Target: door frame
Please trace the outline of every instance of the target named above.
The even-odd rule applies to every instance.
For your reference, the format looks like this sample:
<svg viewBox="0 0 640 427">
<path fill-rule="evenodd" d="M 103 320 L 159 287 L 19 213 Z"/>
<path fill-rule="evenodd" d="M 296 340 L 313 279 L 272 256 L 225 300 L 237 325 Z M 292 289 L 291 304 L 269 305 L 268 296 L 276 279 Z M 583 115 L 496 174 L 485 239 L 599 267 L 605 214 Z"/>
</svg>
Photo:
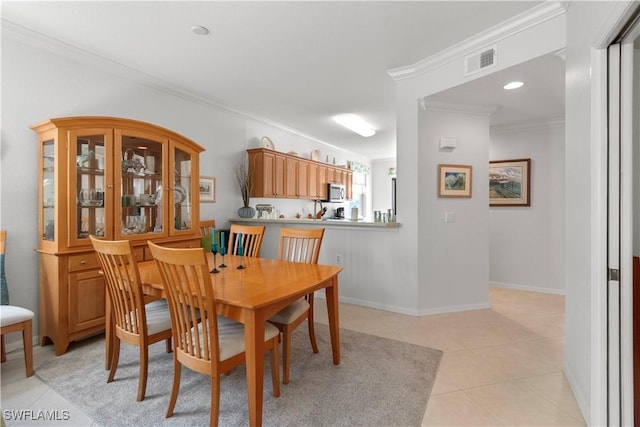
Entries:
<svg viewBox="0 0 640 427">
<path fill-rule="evenodd" d="M 591 350 L 590 410 L 588 423 L 592 425 L 608 425 L 607 362 L 607 239 L 607 203 L 608 189 L 607 185 L 608 171 L 607 159 L 608 117 L 608 101 L 607 96 L 608 74 L 607 48 L 620 34 L 633 17 L 638 5 L 633 2 L 620 2 L 603 26 L 600 36 L 592 43 L 591 66 L 592 71 L 591 86 L 592 97 L 591 146 L 591 167 L 592 171 L 591 180 L 591 284 L 591 329 L 592 335 Z M 633 407 L 623 403 L 626 412 L 622 414 L 623 423 L 633 419 Z M 632 351 L 623 345 L 622 352 L 623 364 L 631 363 Z M 621 402 L 627 402 L 633 398 L 633 392 L 625 387 Z M 625 269 L 630 275 L 630 268 L 621 264 L 621 281 L 625 280 Z M 632 326 L 623 319 L 622 330 Z M 627 255 L 622 247 L 621 259 Z M 622 213 L 630 218 L 632 212 Z M 632 205 L 621 209 L 632 209 Z"/>
</svg>

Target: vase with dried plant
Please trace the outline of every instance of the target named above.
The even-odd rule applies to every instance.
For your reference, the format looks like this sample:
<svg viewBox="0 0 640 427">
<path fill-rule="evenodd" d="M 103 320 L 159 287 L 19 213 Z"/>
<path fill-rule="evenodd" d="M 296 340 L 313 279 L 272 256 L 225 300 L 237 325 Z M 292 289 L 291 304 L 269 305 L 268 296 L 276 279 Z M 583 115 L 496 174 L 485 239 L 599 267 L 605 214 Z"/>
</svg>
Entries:
<svg viewBox="0 0 640 427">
<path fill-rule="evenodd" d="M 251 177 L 249 173 L 248 154 L 243 151 L 241 158 L 236 167 L 236 177 L 243 201 L 243 207 L 239 208 L 238 215 L 242 218 L 252 218 L 255 214 L 255 209 L 249 205 L 250 201 L 250 196 L 252 188 L 252 184 Z"/>
</svg>

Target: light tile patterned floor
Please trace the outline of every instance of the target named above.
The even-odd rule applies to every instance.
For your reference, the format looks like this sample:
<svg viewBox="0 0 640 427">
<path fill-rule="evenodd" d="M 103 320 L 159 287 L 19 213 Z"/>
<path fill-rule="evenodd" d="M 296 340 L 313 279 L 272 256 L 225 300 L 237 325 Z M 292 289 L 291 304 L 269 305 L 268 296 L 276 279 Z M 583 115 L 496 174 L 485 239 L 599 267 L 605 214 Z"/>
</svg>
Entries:
<svg viewBox="0 0 640 427">
<path fill-rule="evenodd" d="M 341 304 L 340 317 L 341 327 L 442 350 L 444 355 L 422 424 L 428 426 L 573 426 L 585 424 L 562 370 L 564 328 L 564 296 L 496 288 L 490 288 L 491 309 L 417 317 L 392 313 L 360 306 Z M 16 351 L 8 355 L 9 360 L 1 366 L 0 408 L 70 410 L 68 420 L 48 421 L 46 425 L 82 426 L 97 425 L 88 417 L 36 378 L 25 378 L 22 352 Z M 47 360 L 54 357 L 52 346 L 34 348 L 34 369 Z M 316 321 L 326 323 L 326 310 L 324 300 L 317 298 Z M 44 426 L 43 421 L 21 422 L 6 420 L 7 426 L 31 425 Z"/>
</svg>

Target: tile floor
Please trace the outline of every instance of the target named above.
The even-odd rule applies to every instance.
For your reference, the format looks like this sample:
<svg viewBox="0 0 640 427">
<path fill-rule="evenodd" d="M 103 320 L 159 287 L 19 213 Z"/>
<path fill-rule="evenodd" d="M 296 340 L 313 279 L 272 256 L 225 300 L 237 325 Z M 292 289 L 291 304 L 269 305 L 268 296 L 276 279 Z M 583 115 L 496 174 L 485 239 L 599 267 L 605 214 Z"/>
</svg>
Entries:
<svg viewBox="0 0 640 427">
<path fill-rule="evenodd" d="M 585 424 L 562 370 L 563 354 L 564 296 L 496 288 L 490 288 L 491 309 L 417 317 L 392 313 L 355 305 L 341 304 L 341 327 L 442 350 L 444 354 L 423 421 L 421 426 L 576 426 Z M 3 410 L 16 408 L 36 410 L 41 409 L 67 411 L 58 413 L 62 419 L 44 422 L 40 420 L 24 421 L 11 420 L 4 411 L 7 426 L 37 425 L 57 426 L 93 426 L 97 424 L 35 377 L 25 378 L 21 350 L 8 353 L 8 361 L 2 365 L 1 373 L 0 404 Z M 52 346 L 38 347 L 34 347 L 34 368 L 54 356 Z M 323 300 L 317 298 L 316 320 L 326 323 L 326 311 Z"/>
</svg>

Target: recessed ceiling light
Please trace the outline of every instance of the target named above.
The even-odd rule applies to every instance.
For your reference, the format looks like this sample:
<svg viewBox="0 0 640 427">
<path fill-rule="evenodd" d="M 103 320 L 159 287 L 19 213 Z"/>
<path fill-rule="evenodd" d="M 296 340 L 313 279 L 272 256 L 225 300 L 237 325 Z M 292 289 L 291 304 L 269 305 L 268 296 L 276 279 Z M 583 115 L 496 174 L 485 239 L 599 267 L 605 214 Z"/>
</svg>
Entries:
<svg viewBox="0 0 640 427">
<path fill-rule="evenodd" d="M 194 34 L 199 35 L 208 35 L 210 31 L 205 27 L 203 26 L 197 25 L 193 25 L 195 26 L 191 26 L 191 30 Z"/>
<path fill-rule="evenodd" d="M 340 115 L 334 116 L 334 120 L 341 125 L 354 132 L 364 137 L 370 137 L 376 133 L 374 129 L 368 124 L 358 117 L 352 114 L 344 114 Z"/>
<path fill-rule="evenodd" d="M 523 86 L 524 84 L 524 83 L 519 81 L 515 81 L 509 83 L 502 87 L 506 90 L 511 90 L 519 88 Z"/>
</svg>

